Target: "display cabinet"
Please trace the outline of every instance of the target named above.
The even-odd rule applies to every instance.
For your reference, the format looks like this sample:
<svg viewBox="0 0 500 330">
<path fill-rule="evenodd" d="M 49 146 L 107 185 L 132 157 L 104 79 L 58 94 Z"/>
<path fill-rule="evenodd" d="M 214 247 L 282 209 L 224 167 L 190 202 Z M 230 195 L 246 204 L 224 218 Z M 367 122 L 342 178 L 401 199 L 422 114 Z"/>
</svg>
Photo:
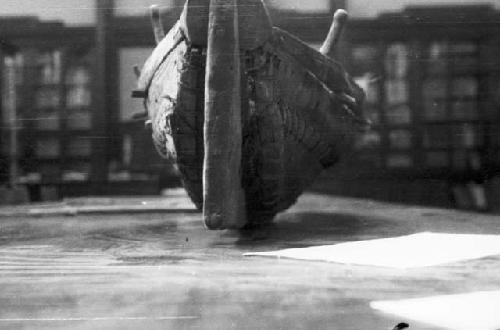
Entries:
<svg viewBox="0 0 500 330">
<path fill-rule="evenodd" d="M 91 81 L 93 66 L 93 30 L 88 28 L 68 28 L 59 23 L 43 23 L 31 18 L 16 18 L 14 19 L 2 19 L 4 30 L 3 36 L 17 47 L 17 52 L 3 64 L 15 72 L 15 115 L 13 119 L 16 127 L 16 148 L 17 168 L 16 179 L 17 183 L 26 185 L 38 192 L 34 198 L 39 199 L 40 190 L 51 186 L 55 192 L 53 198 L 58 196 L 61 185 L 89 182 L 89 178 L 92 150 L 93 129 L 91 119 L 93 115 Z"/>
<path fill-rule="evenodd" d="M 367 94 L 365 114 L 373 123 L 373 129 L 361 136 L 357 145 L 356 159 L 381 173 L 400 174 L 407 177 L 423 177 L 446 178 L 454 176 L 473 175 L 477 172 L 491 172 L 497 168 L 498 161 L 491 157 L 498 150 L 491 138 L 493 128 L 499 129 L 498 105 L 494 105 L 495 91 L 495 80 L 499 72 L 498 62 L 494 54 L 500 27 L 494 11 L 485 5 L 468 7 L 426 8 L 410 8 L 402 13 L 383 16 L 374 21 L 352 21 L 345 39 L 344 59 L 355 78 L 363 87 Z"/>
<path fill-rule="evenodd" d="M 17 48 L 6 41 L 0 39 L 0 134 L 0 187 L 7 186 L 11 189 L 16 186 L 16 180 L 18 167 L 17 156 L 17 130 L 15 118 L 16 118 L 16 74 L 15 61 Z"/>
<path fill-rule="evenodd" d="M 19 150 L 21 169 L 19 180 L 25 183 L 55 184 L 74 181 L 87 181 L 90 167 L 92 129 L 91 122 L 91 95 L 90 82 L 91 72 L 90 49 L 72 49 L 68 47 L 60 47 L 40 49 L 36 48 L 22 49 L 17 58 L 18 82 L 18 93 L 23 96 L 18 106 L 18 120 L 20 127 L 19 137 L 20 141 Z"/>
</svg>

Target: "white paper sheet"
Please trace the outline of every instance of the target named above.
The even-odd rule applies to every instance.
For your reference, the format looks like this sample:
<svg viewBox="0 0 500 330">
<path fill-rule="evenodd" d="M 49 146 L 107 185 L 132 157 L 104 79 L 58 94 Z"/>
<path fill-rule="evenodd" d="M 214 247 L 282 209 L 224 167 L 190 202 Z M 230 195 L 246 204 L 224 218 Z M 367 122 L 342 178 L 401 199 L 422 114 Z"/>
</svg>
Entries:
<svg viewBox="0 0 500 330">
<path fill-rule="evenodd" d="M 245 256 L 264 256 L 343 263 L 398 268 L 402 269 L 409 268 L 433 266 L 496 255 L 500 255 L 500 235 L 479 235 L 430 233 L 426 232 L 406 236 L 362 241 L 349 242 L 337 244 L 304 248 L 295 248 L 268 252 L 246 253 Z"/>
<path fill-rule="evenodd" d="M 489 292 L 478 292 L 463 294 L 442 296 L 394 301 L 377 301 L 370 304 L 371 308 L 390 314 L 396 315 L 400 318 L 426 323 L 443 328 L 459 330 L 493 330 L 500 329 L 500 291 L 491 291 Z"/>
</svg>

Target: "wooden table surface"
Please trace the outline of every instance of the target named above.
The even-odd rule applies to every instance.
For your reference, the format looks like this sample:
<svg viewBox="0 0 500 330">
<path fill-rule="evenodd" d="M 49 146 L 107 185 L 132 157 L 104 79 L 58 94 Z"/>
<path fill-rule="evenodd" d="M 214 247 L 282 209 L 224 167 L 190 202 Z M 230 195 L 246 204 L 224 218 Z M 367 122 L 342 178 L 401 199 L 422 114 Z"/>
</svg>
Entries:
<svg viewBox="0 0 500 330">
<path fill-rule="evenodd" d="M 152 213 L 29 217 L 24 215 L 0 217 L 0 328 L 13 329 L 292 329 L 389 329 L 403 320 L 370 309 L 369 301 L 399 299 L 444 294 L 500 289 L 500 256 L 442 266 L 406 270 L 241 256 L 245 252 L 338 243 L 348 241 L 397 236 L 426 231 L 454 233 L 500 234 L 500 217 L 447 210 L 402 206 L 369 201 L 308 194 L 303 196 L 295 207 L 277 219 L 276 225 L 256 232 L 210 232 L 203 228 L 201 215 L 192 213 Z M 437 329 L 431 326 L 410 322 L 413 329 Z"/>
</svg>

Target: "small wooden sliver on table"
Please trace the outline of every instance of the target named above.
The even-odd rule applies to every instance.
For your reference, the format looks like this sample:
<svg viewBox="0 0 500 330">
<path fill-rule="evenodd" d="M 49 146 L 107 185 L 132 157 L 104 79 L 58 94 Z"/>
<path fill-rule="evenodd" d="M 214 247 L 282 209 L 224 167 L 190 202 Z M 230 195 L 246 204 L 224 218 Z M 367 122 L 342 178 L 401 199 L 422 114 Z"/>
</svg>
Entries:
<svg viewBox="0 0 500 330">
<path fill-rule="evenodd" d="M 132 96 L 144 99 L 146 121 L 152 125 L 154 144 L 161 155 L 176 160 L 186 190 L 197 207 L 202 210 L 206 227 L 210 229 L 236 229 L 269 223 L 278 212 L 289 208 L 303 191 L 322 171 L 338 162 L 340 158 L 351 150 L 357 133 L 370 125 L 360 115 L 365 93 L 332 57 L 348 14 L 341 9 L 335 14 L 332 27 L 319 53 L 287 32 L 273 26 L 264 3 L 260 0 L 188 0 L 179 20 L 166 35 L 162 26 L 158 7 L 152 6 L 151 15 L 157 46 L 138 75 L 138 86 Z"/>
</svg>

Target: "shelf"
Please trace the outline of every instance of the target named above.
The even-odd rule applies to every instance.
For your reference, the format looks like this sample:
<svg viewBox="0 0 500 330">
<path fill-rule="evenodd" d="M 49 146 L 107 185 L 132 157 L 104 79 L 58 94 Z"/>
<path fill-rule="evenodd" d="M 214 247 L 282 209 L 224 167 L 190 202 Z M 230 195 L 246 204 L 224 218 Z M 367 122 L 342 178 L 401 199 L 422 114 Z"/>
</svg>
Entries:
<svg viewBox="0 0 500 330">
<path fill-rule="evenodd" d="M 450 126 L 463 124 L 478 125 L 489 123 L 491 122 L 487 120 L 479 118 L 473 119 L 453 119 L 446 118 L 438 120 L 434 120 L 424 119 L 422 125 L 423 126 L 445 126 L 443 125 Z"/>
<path fill-rule="evenodd" d="M 62 157 L 58 156 L 55 156 L 45 157 L 36 156 L 32 158 L 32 161 L 39 163 L 50 164 L 55 164 L 59 165 L 62 161 Z"/>
<path fill-rule="evenodd" d="M 86 156 L 68 155 L 69 154 L 65 155 L 64 160 L 66 163 L 69 162 L 90 162 L 91 158 L 91 156 Z"/>
<path fill-rule="evenodd" d="M 82 138 L 87 137 L 91 137 L 92 135 L 92 130 L 90 129 L 70 128 L 66 128 L 64 132 L 61 133 L 66 135 L 64 136 L 71 137 L 80 137 Z"/>
<path fill-rule="evenodd" d="M 50 138 L 48 137 L 53 137 L 57 138 L 62 134 L 60 129 L 55 130 L 35 129 L 29 129 L 29 134 L 32 136 L 43 137 Z"/>
<path fill-rule="evenodd" d="M 36 105 L 31 108 L 31 109 L 36 112 L 58 113 L 59 113 L 62 107 L 58 106 L 36 106 Z M 34 120 L 39 119 L 37 118 L 33 118 Z"/>
<path fill-rule="evenodd" d="M 434 147 L 423 147 L 422 150 L 423 152 L 434 151 L 445 152 L 449 153 L 450 152 L 465 151 L 469 152 L 474 151 L 478 151 L 478 147 L 463 147 L 459 146 L 441 147 L 436 147 L 432 146 Z"/>
<path fill-rule="evenodd" d="M 37 89 L 40 88 L 46 88 L 44 87 L 58 89 L 62 86 L 61 83 L 46 83 L 34 82 L 30 82 L 32 83 L 22 84 L 25 86 L 29 86 Z"/>
</svg>

